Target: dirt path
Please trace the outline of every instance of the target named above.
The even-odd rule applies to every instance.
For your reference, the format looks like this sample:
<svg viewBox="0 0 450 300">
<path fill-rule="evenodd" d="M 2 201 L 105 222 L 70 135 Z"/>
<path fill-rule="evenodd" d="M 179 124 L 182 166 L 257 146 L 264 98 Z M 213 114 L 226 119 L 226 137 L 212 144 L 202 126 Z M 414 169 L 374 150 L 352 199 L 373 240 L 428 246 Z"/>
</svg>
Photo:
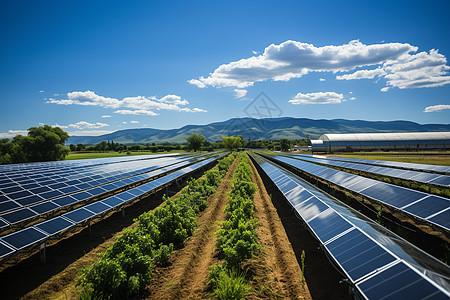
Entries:
<svg viewBox="0 0 450 300">
<path fill-rule="evenodd" d="M 301 270 L 289 240 L 276 210 L 272 203 L 261 178 L 252 162 L 250 162 L 253 172 L 252 180 L 257 184 L 258 189 L 254 197 L 255 215 L 261 225 L 257 227 L 257 232 L 262 248 L 262 253 L 256 260 L 261 260 L 259 264 L 263 268 L 256 268 L 254 277 L 255 281 L 254 288 L 257 291 L 253 297 L 256 299 L 267 298 L 271 299 L 284 297 L 290 299 L 312 299 L 307 286 L 306 282 L 301 283 Z"/>
<path fill-rule="evenodd" d="M 230 183 L 236 167 L 236 159 L 213 196 L 208 199 L 208 207 L 198 217 L 198 226 L 192 237 L 187 240 L 184 248 L 174 251 L 170 259 L 170 266 L 163 268 L 158 268 L 154 271 L 152 280 L 149 286 L 149 294 L 148 299 L 202 299 L 207 298 L 206 289 L 206 282 L 210 266 L 216 263 L 215 253 L 216 249 L 216 237 L 215 233 L 218 229 L 218 221 L 225 221 L 224 208 L 228 202 L 227 197 L 231 188 Z"/>
</svg>

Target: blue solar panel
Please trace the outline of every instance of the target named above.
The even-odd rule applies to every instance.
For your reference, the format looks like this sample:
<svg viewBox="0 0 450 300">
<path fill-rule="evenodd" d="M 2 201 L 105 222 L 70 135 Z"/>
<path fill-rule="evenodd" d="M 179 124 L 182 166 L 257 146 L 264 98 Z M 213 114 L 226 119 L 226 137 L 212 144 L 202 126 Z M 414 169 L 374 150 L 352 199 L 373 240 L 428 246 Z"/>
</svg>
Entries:
<svg viewBox="0 0 450 300">
<path fill-rule="evenodd" d="M 21 191 L 16 192 L 8 194 L 7 193 L 8 197 L 9 197 L 14 200 L 19 199 L 24 197 L 34 195 L 28 191 L 24 190 Z"/>
<path fill-rule="evenodd" d="M 446 199 L 441 197 L 433 196 L 433 195 L 423 199 L 427 201 L 419 201 L 403 209 L 406 211 L 422 218 L 426 218 L 430 216 L 443 210 L 443 208 L 450 206 L 450 199 Z"/>
<path fill-rule="evenodd" d="M 108 198 L 107 198 L 101 201 L 100 202 L 104 203 L 112 207 L 114 207 L 124 203 L 124 201 L 119 198 L 115 196 L 113 196 Z"/>
<path fill-rule="evenodd" d="M 26 206 L 30 205 L 43 201 L 44 199 L 37 195 L 32 195 L 15 201 L 21 205 Z"/>
<path fill-rule="evenodd" d="M 332 238 L 333 238 L 353 227 L 350 223 L 340 216 L 333 210 L 330 209 L 321 213 L 317 213 L 316 217 L 309 222 L 310 227 L 311 227 L 320 240 L 324 243 Z"/>
<path fill-rule="evenodd" d="M 80 223 L 88 219 L 93 216 L 95 214 L 89 211 L 84 208 L 79 208 L 79 209 L 69 212 L 63 215 L 66 218 L 74 222 L 75 223 Z"/>
<path fill-rule="evenodd" d="M 13 201 L 9 200 L 10 201 L 7 201 L 0 203 L 0 213 L 3 213 L 7 211 L 21 207 L 20 205 Z"/>
<path fill-rule="evenodd" d="M 2 258 L 14 252 L 14 249 L 8 246 L 1 242 L 0 243 L 0 258 Z"/>
<path fill-rule="evenodd" d="M 447 228 L 450 228 L 450 209 L 448 209 L 432 217 L 430 217 L 427 219 L 436 224 L 438 224 Z"/>
<path fill-rule="evenodd" d="M 387 299 L 415 299 L 415 283 L 428 282 L 436 279 L 435 285 L 430 285 L 435 289 L 428 295 L 445 295 L 450 268 L 446 265 L 436 260 L 395 235 L 387 231 L 380 225 L 368 220 L 350 208 L 310 187 L 289 173 L 278 169 L 260 158 L 256 157 L 257 161 L 266 173 L 273 181 L 285 183 L 277 186 L 283 193 L 283 187 L 288 186 L 287 181 L 281 177 L 290 177 L 292 182 L 297 182 L 303 189 L 310 189 L 312 196 L 306 201 L 297 200 L 296 197 L 301 194 L 299 188 L 294 188 L 291 193 L 287 193 L 286 199 L 291 203 L 298 203 L 295 208 L 310 230 L 314 233 L 336 265 L 342 269 L 353 284 L 358 286 L 363 298 L 368 294 L 374 292 L 366 299 L 386 299 L 382 297 L 387 295 Z M 407 266 L 408 270 L 416 274 L 421 281 L 409 278 L 404 282 L 396 278 L 384 281 L 375 289 L 370 288 L 377 283 L 364 284 L 367 280 L 371 280 L 377 276 L 378 279 L 383 278 L 384 270 L 389 270 L 394 264 L 413 262 L 414 266 Z M 392 283 L 398 288 L 393 290 L 396 297 L 390 297 L 391 290 L 385 294 L 384 289 L 389 290 L 390 280 L 397 281 Z M 376 295 L 377 288 L 382 290 Z M 402 288 L 402 293 L 396 292 Z"/>
<path fill-rule="evenodd" d="M 61 217 L 57 217 L 41 223 L 34 226 L 45 232 L 49 235 L 53 235 L 61 232 L 73 226 L 75 224 Z"/>
<path fill-rule="evenodd" d="M 58 208 L 59 206 L 54 203 L 50 201 L 46 201 L 48 202 L 41 203 L 36 205 L 30 206 L 30 209 L 41 215 L 49 212 L 53 210 Z"/>
<path fill-rule="evenodd" d="M 69 195 L 68 196 L 64 196 L 53 200 L 52 202 L 57 204 L 58 205 L 62 207 L 65 206 L 72 204 L 77 202 L 77 199 Z"/>
<path fill-rule="evenodd" d="M 350 277 L 355 281 L 364 276 L 396 260 L 397 259 L 365 235 L 359 229 L 354 229 L 327 244 L 326 246 L 333 255 L 340 263 L 342 267 Z"/>
<path fill-rule="evenodd" d="M 30 227 L 20 231 L 12 233 L 1 238 L 2 241 L 7 243 L 13 247 L 18 250 L 22 249 L 28 246 L 39 242 L 44 240 L 48 236 L 43 233 L 32 227 Z"/>
<path fill-rule="evenodd" d="M 94 196 L 93 195 L 87 192 L 82 191 L 84 192 L 79 192 L 71 195 L 71 196 L 79 201 L 85 200 L 90 198 Z"/>
<path fill-rule="evenodd" d="M 450 231 L 450 218 L 445 215 L 448 213 L 438 214 L 438 212 L 446 210 L 450 208 L 450 202 L 445 198 L 438 196 L 431 196 L 425 193 L 394 185 L 359 176 L 317 165 L 304 161 L 283 156 L 274 156 L 273 159 L 286 163 L 311 174 L 327 180 L 335 184 L 395 208 L 423 219 L 424 221 L 444 228 Z M 432 213 L 437 214 L 433 217 Z"/>
<path fill-rule="evenodd" d="M 85 208 L 95 213 L 95 214 L 99 214 L 105 211 L 106 211 L 111 208 L 111 207 L 101 202 L 98 202 L 85 206 Z"/>
<path fill-rule="evenodd" d="M 447 299 L 450 297 L 445 294 L 428 281 L 412 270 L 406 265 L 401 262 L 377 274 L 358 284 L 357 287 L 368 299 L 390 299 L 394 300 L 403 299 Z"/>
<path fill-rule="evenodd" d="M 28 208 L 22 208 L 18 210 L 3 214 L 2 217 L 4 219 L 10 223 L 13 224 L 21 222 L 35 216 L 37 214 Z"/>
</svg>

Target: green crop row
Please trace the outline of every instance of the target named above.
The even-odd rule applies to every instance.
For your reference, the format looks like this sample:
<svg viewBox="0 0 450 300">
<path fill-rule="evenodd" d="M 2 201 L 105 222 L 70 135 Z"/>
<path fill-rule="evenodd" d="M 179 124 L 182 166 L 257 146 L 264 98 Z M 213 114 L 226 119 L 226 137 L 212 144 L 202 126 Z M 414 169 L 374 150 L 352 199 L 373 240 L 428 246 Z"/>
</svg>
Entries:
<svg viewBox="0 0 450 300">
<path fill-rule="evenodd" d="M 256 191 L 256 186 L 251 180 L 252 171 L 248 161 L 248 156 L 244 153 L 240 154 L 238 164 L 234 176 L 228 204 L 225 208 L 226 218 L 218 232 L 217 245 L 220 255 L 226 262 L 222 265 L 218 265 L 211 267 L 209 277 L 209 287 L 212 291 L 212 295 L 218 299 L 243 299 L 250 290 L 250 286 L 246 278 L 248 277 L 241 265 L 248 259 L 253 257 L 257 249 L 261 248 L 258 242 L 257 234 L 255 229 L 258 224 L 257 220 L 253 217 L 254 209 L 253 199 Z"/>
<path fill-rule="evenodd" d="M 164 196 L 165 203 L 152 212 L 146 212 L 135 219 L 138 223 L 135 229 L 129 229 L 113 243 L 101 257 L 101 260 L 83 270 L 77 283 L 84 288 L 79 298 L 86 299 L 125 299 L 137 297 L 150 282 L 153 267 L 167 265 L 171 252 L 175 249 L 183 247 L 184 240 L 191 235 L 196 227 L 196 214 L 207 207 L 207 198 L 215 192 L 221 180 L 233 162 L 235 155 L 231 154 L 218 161 L 218 167 L 205 172 L 205 177 L 197 180 L 193 178 L 177 198 L 171 199 Z"/>
</svg>

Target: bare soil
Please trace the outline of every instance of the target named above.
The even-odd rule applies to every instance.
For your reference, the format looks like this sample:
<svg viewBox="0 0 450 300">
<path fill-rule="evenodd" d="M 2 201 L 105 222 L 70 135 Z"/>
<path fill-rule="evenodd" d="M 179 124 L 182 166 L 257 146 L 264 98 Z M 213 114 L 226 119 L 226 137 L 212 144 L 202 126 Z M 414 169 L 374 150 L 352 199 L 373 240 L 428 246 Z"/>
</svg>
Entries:
<svg viewBox="0 0 450 300">
<path fill-rule="evenodd" d="M 344 277 L 335 269 L 327 258 L 325 254 L 320 248 L 320 244 L 307 229 L 303 222 L 298 218 L 284 197 L 265 174 L 261 171 L 260 175 L 267 192 L 271 197 L 272 202 L 275 207 L 296 257 L 297 265 L 301 265 L 301 257 L 302 251 L 305 251 L 305 278 L 308 289 L 312 299 L 322 299 L 326 300 L 331 299 L 353 299 L 349 294 L 348 284 L 343 283 L 339 283 Z"/>
<path fill-rule="evenodd" d="M 153 277 L 148 290 L 149 295 L 147 299 L 204 299 L 208 297 L 207 290 L 207 280 L 210 265 L 219 263 L 215 257 L 216 249 L 216 237 L 215 233 L 219 227 L 219 222 L 225 220 L 224 208 L 228 202 L 227 198 L 231 187 L 231 181 L 233 177 L 237 160 L 235 160 L 227 173 L 221 182 L 215 194 L 208 199 L 208 207 L 198 215 L 198 226 L 192 237 L 187 240 L 184 248 L 174 251 L 170 258 L 170 264 L 168 267 L 155 269 L 153 273 Z"/>
<path fill-rule="evenodd" d="M 252 297 L 254 299 L 274 299 L 278 298 L 297 299 L 312 299 L 306 281 L 302 282 L 301 269 L 298 263 L 291 245 L 280 219 L 261 178 L 252 162 L 251 163 L 253 174 L 252 179 L 256 184 L 258 188 L 254 199 L 255 211 L 254 215 L 258 220 L 260 225 L 256 229 L 262 248 L 261 254 L 255 258 L 261 262 L 253 264 L 254 278 L 254 282 L 253 287 L 255 291 Z"/>
</svg>

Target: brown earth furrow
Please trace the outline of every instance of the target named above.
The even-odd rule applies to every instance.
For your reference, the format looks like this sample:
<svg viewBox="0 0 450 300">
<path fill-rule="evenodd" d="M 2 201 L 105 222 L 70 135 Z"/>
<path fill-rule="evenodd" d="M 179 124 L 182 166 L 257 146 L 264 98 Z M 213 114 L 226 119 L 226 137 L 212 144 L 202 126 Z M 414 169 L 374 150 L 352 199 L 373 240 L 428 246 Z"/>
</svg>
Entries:
<svg viewBox="0 0 450 300">
<path fill-rule="evenodd" d="M 301 270 L 284 228 L 276 210 L 271 201 L 263 182 L 256 169 L 253 163 L 250 161 L 253 172 L 253 180 L 256 184 L 258 188 L 254 199 L 255 211 L 254 216 L 258 219 L 260 226 L 257 227 L 257 232 L 262 248 L 262 254 L 255 259 L 260 261 L 257 265 L 262 267 L 255 267 L 254 286 L 255 292 L 252 298 L 257 299 L 265 298 L 266 299 L 282 298 L 295 299 L 312 299 L 306 283 L 301 281 Z"/>
<path fill-rule="evenodd" d="M 148 289 L 149 294 L 148 299 L 203 299 L 207 297 L 206 288 L 206 283 L 209 272 L 209 267 L 213 264 L 216 249 L 215 245 L 216 241 L 216 237 L 215 233 L 218 228 L 218 221 L 225 220 L 224 208 L 228 202 L 227 197 L 231 188 L 230 183 L 233 176 L 236 165 L 236 160 L 232 165 L 213 196 L 208 199 L 208 206 L 197 218 L 198 226 L 192 237 L 187 240 L 184 248 L 174 251 L 171 256 L 169 267 L 155 269 L 152 280 Z"/>
</svg>

